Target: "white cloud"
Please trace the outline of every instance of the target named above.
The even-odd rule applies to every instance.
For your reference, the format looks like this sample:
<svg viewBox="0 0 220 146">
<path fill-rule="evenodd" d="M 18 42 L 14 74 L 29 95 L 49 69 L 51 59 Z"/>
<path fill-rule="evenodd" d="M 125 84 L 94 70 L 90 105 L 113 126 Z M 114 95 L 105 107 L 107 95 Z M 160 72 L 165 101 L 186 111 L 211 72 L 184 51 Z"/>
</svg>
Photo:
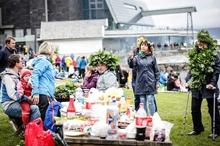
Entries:
<svg viewBox="0 0 220 146">
<path fill-rule="evenodd" d="M 197 28 L 217 27 L 220 27 L 220 18 L 219 20 L 220 12 L 220 1 L 218 0 L 140 0 L 143 1 L 147 4 L 149 10 L 158 9 L 170 8 L 181 7 L 190 6 L 194 6 L 197 8 L 197 12 L 193 13 L 193 23 L 196 29 Z M 156 26 L 161 26 L 180 27 L 186 27 L 187 23 L 187 15 L 185 14 L 174 14 L 172 15 L 165 15 L 153 16 L 154 21 Z"/>
</svg>

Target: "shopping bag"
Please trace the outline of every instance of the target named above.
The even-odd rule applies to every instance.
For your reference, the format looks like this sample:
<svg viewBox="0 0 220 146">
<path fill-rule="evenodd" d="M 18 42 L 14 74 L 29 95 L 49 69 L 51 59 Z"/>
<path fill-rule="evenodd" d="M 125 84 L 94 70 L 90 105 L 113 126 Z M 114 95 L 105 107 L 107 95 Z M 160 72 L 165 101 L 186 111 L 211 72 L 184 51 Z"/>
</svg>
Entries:
<svg viewBox="0 0 220 146">
<path fill-rule="evenodd" d="M 51 130 L 53 132 L 57 132 L 57 127 L 55 121 L 54 116 L 59 117 L 61 116 L 60 111 L 61 106 L 62 106 L 60 102 L 54 101 L 52 101 L 49 105 L 47 109 L 44 122 L 44 126 L 46 129 L 47 130 Z"/>
<path fill-rule="evenodd" d="M 43 127 L 43 123 L 41 119 L 42 118 L 39 118 L 31 122 L 26 126 L 25 133 L 25 146 L 53 146 L 55 145 L 52 135 L 50 131 L 44 131 Z"/>
</svg>

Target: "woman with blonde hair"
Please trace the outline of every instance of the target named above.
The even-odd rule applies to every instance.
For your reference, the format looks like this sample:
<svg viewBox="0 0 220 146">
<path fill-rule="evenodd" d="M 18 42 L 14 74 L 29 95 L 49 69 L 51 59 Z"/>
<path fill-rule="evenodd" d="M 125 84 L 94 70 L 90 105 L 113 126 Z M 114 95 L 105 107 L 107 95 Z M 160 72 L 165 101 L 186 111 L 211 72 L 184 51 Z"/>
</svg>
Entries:
<svg viewBox="0 0 220 146">
<path fill-rule="evenodd" d="M 42 43 L 39 48 L 39 55 L 34 59 L 32 63 L 33 67 L 33 72 L 31 77 L 32 91 L 32 96 L 33 104 L 39 105 L 38 106 L 40 110 L 42 120 L 44 120 L 46 111 L 49 104 L 49 100 L 53 100 L 54 96 L 55 88 L 55 71 L 51 62 L 51 56 L 52 56 L 55 49 L 55 45 L 50 42 L 45 41 L 45 42 Z"/>
</svg>

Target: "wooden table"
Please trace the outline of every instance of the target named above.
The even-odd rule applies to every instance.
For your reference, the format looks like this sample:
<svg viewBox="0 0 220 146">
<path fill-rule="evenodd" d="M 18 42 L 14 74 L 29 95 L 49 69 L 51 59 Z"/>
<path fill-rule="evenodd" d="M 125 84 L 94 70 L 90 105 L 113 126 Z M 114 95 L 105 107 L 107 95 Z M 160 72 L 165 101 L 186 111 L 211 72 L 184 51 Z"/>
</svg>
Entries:
<svg viewBox="0 0 220 146">
<path fill-rule="evenodd" d="M 170 142 L 155 142 L 147 140 L 143 141 L 137 141 L 134 139 L 116 140 L 110 140 L 102 139 L 98 137 L 87 136 L 77 137 L 67 137 L 66 135 L 65 139 L 67 142 L 69 146 L 102 146 L 100 145 L 107 146 L 172 146 L 172 143 Z"/>
</svg>

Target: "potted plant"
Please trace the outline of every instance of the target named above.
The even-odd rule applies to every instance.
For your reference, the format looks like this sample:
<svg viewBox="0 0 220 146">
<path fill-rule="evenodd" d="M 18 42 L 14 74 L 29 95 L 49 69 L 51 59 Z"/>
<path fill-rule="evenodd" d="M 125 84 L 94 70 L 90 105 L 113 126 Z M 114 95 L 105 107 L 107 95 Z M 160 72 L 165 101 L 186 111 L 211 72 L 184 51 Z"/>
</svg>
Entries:
<svg viewBox="0 0 220 146">
<path fill-rule="evenodd" d="M 75 93 L 76 86 L 72 83 L 70 82 L 67 83 L 63 85 L 60 85 L 55 88 L 55 96 L 56 100 L 60 102 L 69 101 L 70 96 L 69 98 L 69 96 Z"/>
</svg>

